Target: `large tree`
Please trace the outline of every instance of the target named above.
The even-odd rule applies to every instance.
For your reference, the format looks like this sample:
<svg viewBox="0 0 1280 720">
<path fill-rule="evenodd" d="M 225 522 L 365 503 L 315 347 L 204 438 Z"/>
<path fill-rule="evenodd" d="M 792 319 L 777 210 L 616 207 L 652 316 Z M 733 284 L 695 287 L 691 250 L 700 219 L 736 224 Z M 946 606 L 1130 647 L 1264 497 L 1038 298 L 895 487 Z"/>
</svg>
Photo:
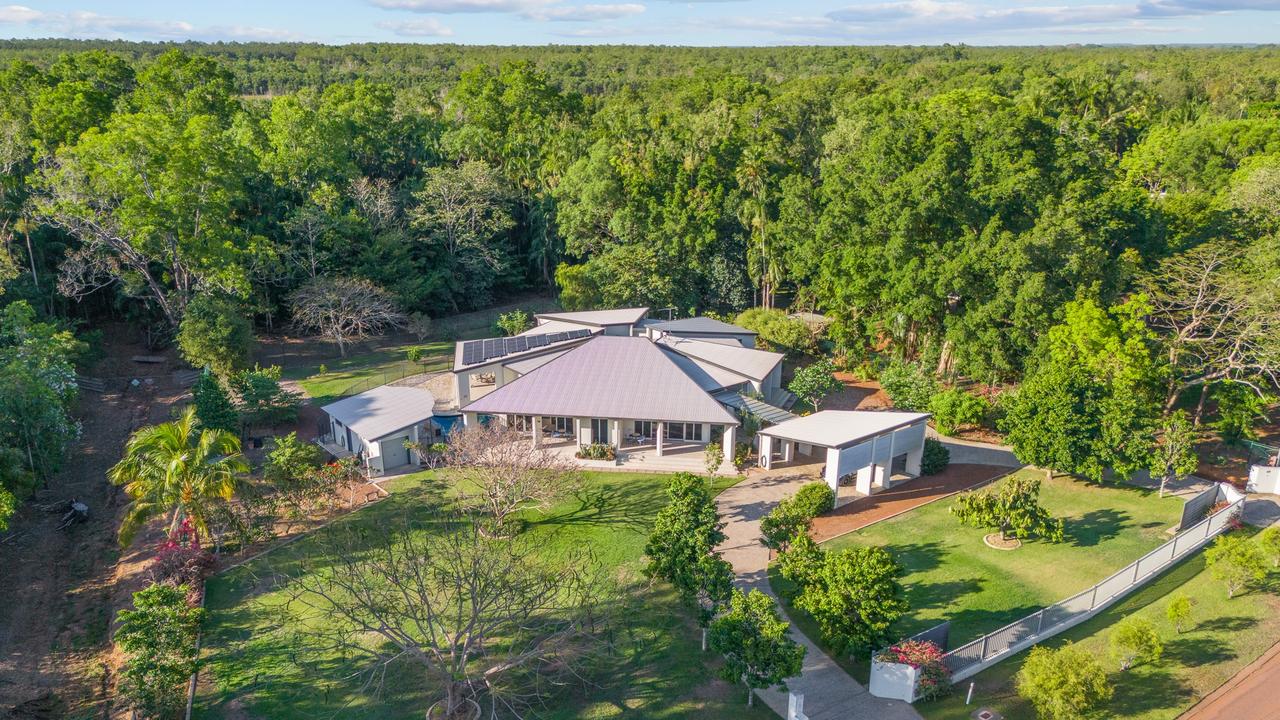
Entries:
<svg viewBox="0 0 1280 720">
<path fill-rule="evenodd" d="M 289 300 L 294 323 L 301 330 L 325 336 L 336 344 L 341 355 L 345 356 L 348 345 L 390 328 L 403 326 L 405 318 L 392 297 L 383 289 L 368 280 L 342 277 L 317 277 L 291 294 Z"/>
<path fill-rule="evenodd" d="M 758 590 L 752 590 L 748 593 L 734 589 L 725 613 L 711 622 L 710 647 L 724 656 L 725 662 L 719 673 L 726 681 L 744 684 L 748 689 L 748 707 L 753 706 L 755 690 L 773 687 L 786 690 L 785 679 L 800 675 L 806 650 L 789 637 L 789 623 L 779 617 L 774 599 Z"/>
<path fill-rule="evenodd" d="M 795 601 L 795 606 L 813 616 L 821 629 L 823 640 L 837 652 L 850 655 L 871 650 L 889 639 L 889 627 L 906 612 L 908 606 L 900 580 L 905 571 L 902 565 L 881 547 L 864 547 L 825 553 L 819 565 L 806 574 L 805 583 Z"/>
</svg>

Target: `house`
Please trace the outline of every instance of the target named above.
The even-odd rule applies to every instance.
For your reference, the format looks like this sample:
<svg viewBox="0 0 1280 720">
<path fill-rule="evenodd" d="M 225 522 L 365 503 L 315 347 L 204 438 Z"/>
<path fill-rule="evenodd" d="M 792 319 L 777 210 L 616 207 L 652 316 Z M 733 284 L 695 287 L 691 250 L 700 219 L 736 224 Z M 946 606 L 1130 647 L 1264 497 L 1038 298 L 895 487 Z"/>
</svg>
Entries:
<svg viewBox="0 0 1280 720">
<path fill-rule="evenodd" d="M 758 431 L 759 446 L 758 463 L 769 470 L 780 464 L 799 462 L 825 462 L 823 475 L 829 486 L 836 491 L 841 479 L 853 476 L 856 492 L 866 496 L 891 487 L 893 475 L 919 476 L 921 469 L 928 413 L 881 411 L 842 411 L 824 410 L 805 416 L 783 421 Z"/>
<path fill-rule="evenodd" d="M 716 442 L 734 448 L 739 424 L 738 412 L 750 402 L 771 410 L 782 419 L 794 417 L 784 409 L 767 403 L 795 401 L 781 386 L 782 354 L 754 349 L 754 333 L 717 321 L 669 325 L 644 321 L 646 307 L 537 315 L 538 325 L 518 336 L 459 342 L 455 352 L 454 376 L 459 407 L 467 423 L 502 421 L 529 433 L 532 441 L 572 449 L 600 442 L 612 446 L 625 462 L 647 462 L 650 469 L 672 470 L 676 466 L 658 460 L 682 453 L 697 470 L 706 444 Z"/>
<path fill-rule="evenodd" d="M 443 437 L 442 427 L 433 421 L 435 398 L 429 391 L 418 387 L 387 386 L 379 387 L 326 405 L 321 409 L 328 415 L 329 433 L 320 439 L 320 444 L 337 457 L 358 456 L 371 475 L 381 474 L 403 468 L 417 461 L 405 442 L 435 442 Z"/>
</svg>

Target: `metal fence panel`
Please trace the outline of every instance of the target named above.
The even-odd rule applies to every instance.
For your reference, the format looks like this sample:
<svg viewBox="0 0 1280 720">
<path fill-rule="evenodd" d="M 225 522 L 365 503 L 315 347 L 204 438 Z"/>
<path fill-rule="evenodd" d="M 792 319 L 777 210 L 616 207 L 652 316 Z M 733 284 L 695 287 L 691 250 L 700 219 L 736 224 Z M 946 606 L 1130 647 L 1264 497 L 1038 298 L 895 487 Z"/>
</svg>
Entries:
<svg viewBox="0 0 1280 720">
<path fill-rule="evenodd" d="M 1144 578 L 1168 565 L 1173 560 L 1174 542 L 1168 542 L 1163 545 L 1154 551 L 1138 561 L 1138 568 L 1137 575 L 1139 579 Z"/>
<path fill-rule="evenodd" d="M 1131 564 L 1120 571 L 1098 584 L 1094 606 L 1109 599 L 1117 594 L 1130 587 L 1133 583 L 1136 564 Z"/>
<path fill-rule="evenodd" d="M 1037 634 L 1039 622 L 1039 613 L 1029 616 L 988 635 L 988 643 L 984 659 L 992 657 L 1006 651 L 1011 647 Z"/>
</svg>

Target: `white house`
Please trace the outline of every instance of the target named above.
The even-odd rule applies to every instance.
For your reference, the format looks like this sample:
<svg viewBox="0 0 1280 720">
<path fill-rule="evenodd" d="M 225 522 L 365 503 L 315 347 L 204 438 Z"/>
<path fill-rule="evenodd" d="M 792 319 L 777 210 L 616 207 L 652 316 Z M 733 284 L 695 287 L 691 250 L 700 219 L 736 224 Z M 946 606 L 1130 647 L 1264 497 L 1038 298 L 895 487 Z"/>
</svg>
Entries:
<svg viewBox="0 0 1280 720">
<path fill-rule="evenodd" d="M 863 495 L 890 488 L 893 474 L 920 475 L 928 413 L 877 411 L 824 411 L 784 421 L 758 431 L 760 465 L 768 469 L 779 463 L 795 462 L 805 455 L 813 462 L 825 461 L 824 478 L 832 489 L 838 491 L 839 479 L 854 474 L 856 490 Z"/>
<path fill-rule="evenodd" d="M 406 446 L 406 441 L 433 442 L 441 437 L 441 428 L 433 422 L 434 396 L 427 390 L 417 387 L 382 386 L 329 404 L 322 408 L 329 418 L 329 434 L 321 440 L 321 445 L 337 456 L 356 455 L 373 475 L 401 469 L 417 460 Z"/>
</svg>

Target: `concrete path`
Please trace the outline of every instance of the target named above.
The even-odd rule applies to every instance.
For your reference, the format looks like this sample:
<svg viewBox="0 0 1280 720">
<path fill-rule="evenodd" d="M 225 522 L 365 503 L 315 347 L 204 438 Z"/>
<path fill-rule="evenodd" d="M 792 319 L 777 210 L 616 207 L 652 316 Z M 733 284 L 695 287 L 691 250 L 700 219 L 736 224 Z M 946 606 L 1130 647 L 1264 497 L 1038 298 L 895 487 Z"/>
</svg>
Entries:
<svg viewBox="0 0 1280 720">
<path fill-rule="evenodd" d="M 720 494 L 717 499 L 719 511 L 726 524 L 724 531 L 727 538 L 721 549 L 726 560 L 732 564 L 740 586 L 746 589 L 758 589 L 773 596 L 767 577 L 769 552 L 759 541 L 759 519 L 781 500 L 793 494 L 813 477 L 809 473 L 780 471 L 776 473 L 753 471 L 746 480 Z M 814 643 L 796 630 L 793 623 L 792 636 L 807 649 L 801 676 L 787 682 L 791 692 L 804 695 L 804 713 L 812 720 L 921 720 L 921 716 L 907 703 L 873 697 Z M 788 698 L 786 693 L 768 690 L 757 693 L 781 717 L 786 718 Z"/>
</svg>

